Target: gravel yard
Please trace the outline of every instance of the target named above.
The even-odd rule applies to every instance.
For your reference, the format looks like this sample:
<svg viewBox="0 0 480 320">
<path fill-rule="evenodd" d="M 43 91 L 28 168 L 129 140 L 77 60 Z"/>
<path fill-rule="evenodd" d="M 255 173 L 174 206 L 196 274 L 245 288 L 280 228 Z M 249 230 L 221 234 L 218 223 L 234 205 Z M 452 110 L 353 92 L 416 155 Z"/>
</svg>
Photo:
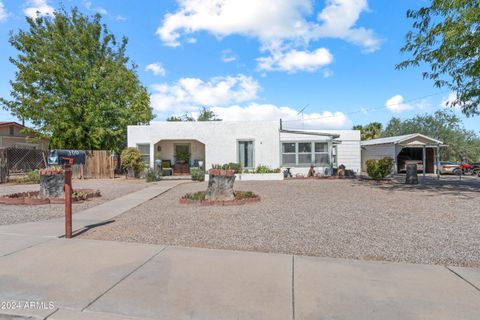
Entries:
<svg viewBox="0 0 480 320">
<path fill-rule="evenodd" d="M 73 212 L 74 214 L 80 211 L 138 190 L 149 185 L 143 180 L 127 180 L 123 178 L 118 178 L 114 180 L 108 179 L 103 179 L 73 180 L 73 188 L 83 188 L 100 189 L 102 196 L 98 198 L 94 198 L 80 203 L 73 203 Z M 8 205 L 0 204 L 0 225 L 12 224 L 26 222 L 45 220 L 64 216 L 64 204 L 30 206 L 26 205 Z M 12 184 L 0 184 L 0 195 L 29 191 L 35 191 L 39 190 L 39 185 L 25 184 L 26 185 Z"/>
<path fill-rule="evenodd" d="M 114 223 L 93 229 L 80 236 L 85 238 L 199 247 L 258 251 L 320 256 L 419 263 L 458 265 L 480 267 L 480 209 L 478 199 L 479 191 L 459 191 L 443 188 L 400 187 L 396 185 L 378 185 L 352 180 L 293 180 L 268 182 L 236 182 L 236 190 L 252 190 L 262 196 L 262 202 L 240 206 L 208 207 L 181 205 L 177 202 L 184 193 L 205 190 L 207 183 L 194 183 L 178 186 L 166 193 L 116 218 Z"/>
</svg>

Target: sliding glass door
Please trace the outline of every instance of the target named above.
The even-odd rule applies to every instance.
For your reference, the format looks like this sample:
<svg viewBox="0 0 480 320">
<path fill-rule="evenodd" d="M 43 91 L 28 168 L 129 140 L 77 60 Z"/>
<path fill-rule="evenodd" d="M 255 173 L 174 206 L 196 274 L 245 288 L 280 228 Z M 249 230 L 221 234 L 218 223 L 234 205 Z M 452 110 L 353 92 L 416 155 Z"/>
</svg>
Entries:
<svg viewBox="0 0 480 320">
<path fill-rule="evenodd" d="M 254 146 L 253 141 L 238 141 L 238 161 L 241 165 L 244 168 L 253 169 L 254 167 Z"/>
</svg>

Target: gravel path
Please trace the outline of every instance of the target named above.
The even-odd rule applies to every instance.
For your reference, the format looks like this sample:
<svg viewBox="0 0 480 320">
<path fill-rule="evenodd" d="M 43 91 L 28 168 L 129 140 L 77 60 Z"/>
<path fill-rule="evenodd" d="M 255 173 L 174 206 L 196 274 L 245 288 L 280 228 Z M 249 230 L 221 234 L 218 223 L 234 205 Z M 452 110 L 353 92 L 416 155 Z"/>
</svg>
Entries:
<svg viewBox="0 0 480 320">
<path fill-rule="evenodd" d="M 86 188 L 97 189 L 101 191 L 102 197 L 96 198 L 79 203 L 73 203 L 73 212 L 74 214 L 91 207 L 141 189 L 149 185 L 144 180 L 127 180 L 123 178 L 118 178 L 114 180 L 109 179 L 73 180 L 73 188 Z M 35 221 L 46 220 L 64 216 L 64 204 L 30 206 L 22 205 L 8 205 L 0 204 L 0 225 L 12 224 Z M 0 195 L 29 191 L 38 191 L 39 185 L 0 184 Z"/>
<path fill-rule="evenodd" d="M 458 265 L 480 267 L 480 221 L 479 192 L 447 190 L 443 189 L 399 188 L 395 185 L 374 185 L 366 182 L 352 181 L 297 180 L 272 182 L 236 182 L 236 190 L 253 190 L 262 196 L 262 202 L 240 206 L 222 207 L 207 207 L 180 205 L 177 200 L 185 193 L 205 189 L 206 183 L 182 185 L 116 218 L 115 223 L 94 229 L 81 236 L 85 238 L 199 247 L 233 249 L 320 256 L 419 263 Z"/>
</svg>

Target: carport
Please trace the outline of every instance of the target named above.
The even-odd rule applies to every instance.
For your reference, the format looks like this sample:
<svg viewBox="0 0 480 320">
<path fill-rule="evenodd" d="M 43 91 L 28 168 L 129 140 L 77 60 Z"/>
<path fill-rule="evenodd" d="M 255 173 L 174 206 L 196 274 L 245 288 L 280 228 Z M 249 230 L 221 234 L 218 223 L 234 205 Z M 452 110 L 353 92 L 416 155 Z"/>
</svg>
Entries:
<svg viewBox="0 0 480 320">
<path fill-rule="evenodd" d="M 421 160 L 423 164 L 423 176 L 427 173 L 436 173 L 439 177 L 440 148 L 444 146 L 442 141 L 418 133 L 406 135 L 389 137 L 369 140 L 361 142 L 362 152 L 362 169 L 366 170 L 366 161 L 372 159 L 381 159 L 385 157 L 391 157 L 394 161 L 394 169 L 395 173 L 399 173 L 400 166 L 404 163 L 405 159 L 412 160 Z"/>
</svg>

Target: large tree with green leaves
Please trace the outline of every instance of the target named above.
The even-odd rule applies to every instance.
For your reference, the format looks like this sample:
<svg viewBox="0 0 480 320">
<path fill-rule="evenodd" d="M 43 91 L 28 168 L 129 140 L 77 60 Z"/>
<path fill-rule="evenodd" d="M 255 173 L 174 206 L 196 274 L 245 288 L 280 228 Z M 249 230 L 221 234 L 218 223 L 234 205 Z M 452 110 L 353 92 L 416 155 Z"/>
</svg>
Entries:
<svg viewBox="0 0 480 320">
<path fill-rule="evenodd" d="M 373 122 L 366 125 L 357 125 L 353 126 L 352 130 L 360 130 L 361 132 L 361 140 L 369 140 L 379 138 L 381 137 L 383 128 L 382 124 L 378 122 Z"/>
<path fill-rule="evenodd" d="M 431 0 L 429 5 L 416 10 L 407 11 L 407 17 L 414 20 L 413 25 L 414 31 L 410 31 L 406 37 L 406 44 L 400 51 L 411 53 L 412 57 L 396 66 L 400 69 L 425 64 L 431 69 L 423 72 L 424 78 L 433 80 L 436 87 L 447 87 L 456 93 L 457 99 L 450 104 L 454 106 L 460 106 L 466 115 L 480 114 L 479 106 L 480 102 L 480 0 Z"/>
<path fill-rule="evenodd" d="M 412 118 L 404 120 L 394 117 L 388 123 L 383 133 L 384 137 L 410 134 L 415 133 L 420 133 L 440 140 L 449 147 L 441 148 L 441 156 L 442 160 L 460 161 L 465 157 L 467 161 L 476 162 L 480 161 L 480 137 L 473 131 L 465 129 L 459 117 L 455 113 L 443 110 L 439 110 L 432 114 L 418 115 Z"/>
<path fill-rule="evenodd" d="M 123 38 L 119 43 L 102 22 L 100 15 L 86 16 L 75 8 L 68 12 L 64 9 L 55 12 L 52 17 L 27 18 L 29 29 L 11 33 L 9 43 L 20 52 L 17 56 L 9 59 L 17 68 L 14 80 L 10 82 L 12 87 L 10 100 L 2 99 L 3 107 L 19 118 L 30 121 L 38 131 L 51 136 L 50 148 L 96 149 L 119 150 L 125 145 L 127 125 L 148 123 L 153 117 L 147 90 L 140 82 L 136 73 L 136 66 L 130 63 L 126 53 L 127 38 Z"/>
<path fill-rule="evenodd" d="M 172 122 L 193 121 L 222 121 L 210 108 L 206 107 L 202 107 L 198 115 L 197 119 L 196 119 L 192 116 L 190 114 L 186 113 L 180 116 L 172 116 L 166 119 L 166 121 Z"/>
</svg>

